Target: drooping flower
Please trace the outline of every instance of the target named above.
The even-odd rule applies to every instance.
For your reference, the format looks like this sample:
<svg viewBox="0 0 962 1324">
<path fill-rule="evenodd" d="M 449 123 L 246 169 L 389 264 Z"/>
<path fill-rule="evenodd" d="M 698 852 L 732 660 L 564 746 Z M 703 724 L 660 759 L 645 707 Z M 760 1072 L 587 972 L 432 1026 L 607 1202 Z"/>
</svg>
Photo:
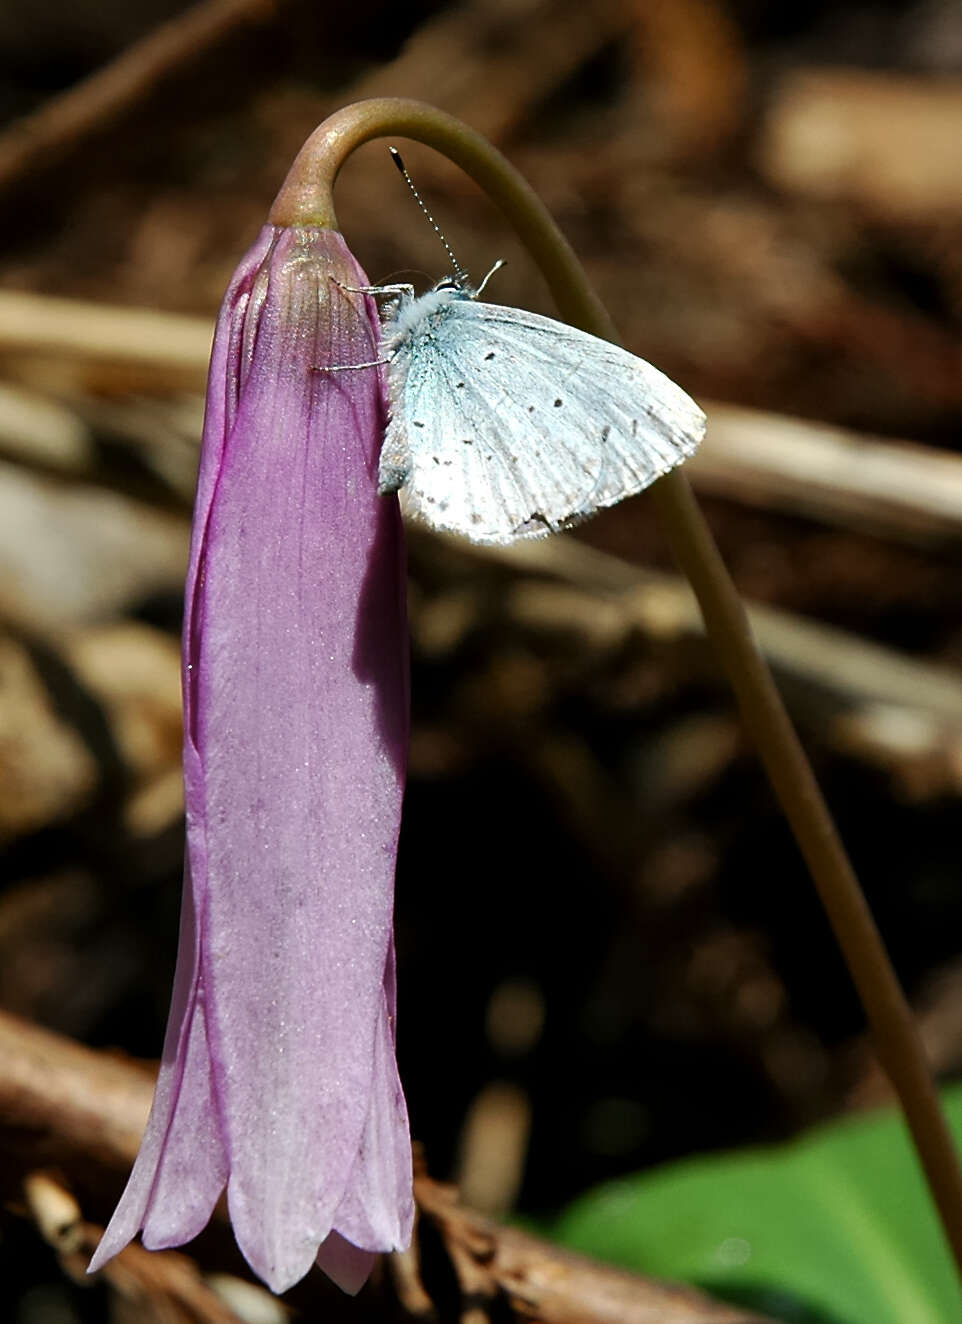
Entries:
<svg viewBox="0 0 962 1324">
<path fill-rule="evenodd" d="M 323 371 L 377 360 L 377 317 L 370 299 L 348 289 L 369 283 L 337 232 L 312 228 L 266 226 L 238 268 L 221 309 L 212 356 L 186 597 L 183 654 L 187 857 L 178 964 L 162 1064 L 147 1130 L 127 1188 L 90 1266 L 96 1270 L 141 1230 L 151 1249 L 181 1245 L 203 1229 L 225 1185 L 236 1240 L 253 1269 L 276 1291 L 286 1290 L 316 1262 L 347 1291 L 360 1288 L 377 1253 L 408 1245 L 413 1213 L 410 1138 L 394 1052 L 393 878 L 407 742 L 407 665 L 402 534 L 397 506 L 375 494 L 384 409 L 379 370 Z"/>
</svg>

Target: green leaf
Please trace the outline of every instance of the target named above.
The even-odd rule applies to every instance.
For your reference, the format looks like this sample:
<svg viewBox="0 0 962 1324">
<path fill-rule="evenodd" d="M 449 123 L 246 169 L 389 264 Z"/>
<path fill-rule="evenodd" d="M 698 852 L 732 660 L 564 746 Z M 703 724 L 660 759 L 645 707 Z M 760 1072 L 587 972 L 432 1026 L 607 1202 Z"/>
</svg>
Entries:
<svg viewBox="0 0 962 1324">
<path fill-rule="evenodd" d="M 962 1294 L 903 1123 L 894 1112 L 887 1110 L 823 1127 L 793 1144 L 683 1162 L 609 1184 L 582 1197 L 561 1216 L 551 1235 L 571 1248 L 656 1276 L 689 1281 L 730 1300 L 765 1308 L 787 1319 L 837 1321 L 841 1324 L 939 1324 L 962 1319 Z M 955 1136 L 962 1136 L 962 1086 L 943 1094 Z"/>
</svg>

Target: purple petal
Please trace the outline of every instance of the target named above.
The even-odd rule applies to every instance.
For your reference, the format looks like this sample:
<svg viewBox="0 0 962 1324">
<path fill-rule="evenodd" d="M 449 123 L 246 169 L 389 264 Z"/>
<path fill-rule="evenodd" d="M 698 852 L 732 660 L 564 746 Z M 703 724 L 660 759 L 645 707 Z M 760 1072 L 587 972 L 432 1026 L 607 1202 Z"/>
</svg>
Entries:
<svg viewBox="0 0 962 1324">
<path fill-rule="evenodd" d="M 343 1199 L 337 1209 L 333 1224 L 347 1240 L 357 1246 L 380 1250 L 405 1248 L 410 1242 L 414 1213 L 409 1132 L 406 1106 L 397 1070 L 393 1029 L 395 1020 L 393 941 L 389 956 L 389 969 L 377 1031 L 374 1075 L 368 1113 L 362 1139 Z"/>
<path fill-rule="evenodd" d="M 210 1065 L 202 1001 L 198 998 L 192 1019 L 185 1067 L 178 1104 L 173 1115 L 143 1225 L 142 1242 L 148 1249 L 161 1249 L 183 1244 L 198 1235 L 206 1225 L 227 1178 L 227 1157 L 212 1094 Z"/>
<path fill-rule="evenodd" d="M 196 977 L 198 945 L 190 885 L 185 888 L 177 968 L 163 1057 L 147 1128 L 128 1184 L 87 1270 L 94 1273 L 132 1239 L 141 1227 L 151 1226 L 155 1245 L 175 1245 L 191 1239 L 206 1225 L 226 1180 L 226 1157 L 218 1119 L 213 1109 L 210 1090 L 210 1067 Z"/>
<path fill-rule="evenodd" d="M 316 1263 L 342 1290 L 351 1295 L 356 1295 L 367 1280 L 377 1256 L 369 1251 L 362 1250 L 348 1242 L 336 1231 L 332 1231 L 321 1245 L 316 1258 Z"/>
<path fill-rule="evenodd" d="M 400 528 L 396 506 L 376 497 L 375 473 L 384 412 L 378 372 L 324 373 L 315 368 L 376 359 L 377 335 L 362 301 L 330 283 L 323 265 L 303 259 L 310 242 L 283 231 L 271 253 L 270 291 L 259 313 L 257 336 L 212 499 L 196 609 L 202 621 L 195 669 L 196 741 L 202 766 L 209 879 L 202 951 L 214 1074 L 230 1152 L 229 1205 L 238 1243 L 254 1268 L 275 1290 L 284 1290 L 308 1271 L 342 1201 L 361 1145 L 376 1084 L 381 1099 L 383 1042 L 378 1037 L 392 922 L 394 860 L 401 804 L 407 726 L 403 604 L 399 590 Z M 337 277 L 344 284 L 367 283 L 341 244 Z M 401 1149 L 409 1143 L 396 1107 L 387 1123 Z"/>
<path fill-rule="evenodd" d="M 195 750 L 188 738 L 184 752 L 185 791 L 188 810 L 188 847 L 176 972 L 160 1070 L 148 1124 L 129 1182 L 87 1270 L 93 1273 L 120 1251 L 144 1225 L 156 1193 L 162 1194 L 162 1206 L 156 1206 L 152 1226 L 168 1246 L 191 1239 L 206 1224 L 226 1181 L 226 1161 L 220 1125 L 212 1106 L 209 1056 L 198 990 L 201 940 L 196 916 L 203 910 L 206 878 L 202 824 L 194 813 L 202 780 Z M 190 638 L 192 607 L 206 519 L 226 439 L 227 421 L 237 390 L 238 347 L 249 294 L 262 261 L 277 233 L 273 227 L 265 227 L 239 266 L 223 301 L 212 350 L 202 452 L 194 519 L 194 539 L 185 597 L 185 640 Z M 190 730 L 190 687 L 184 675 L 185 729 Z M 176 1113 L 182 1109 L 191 1127 L 178 1120 L 175 1145 L 168 1148 Z M 166 1163 L 171 1162 L 171 1175 L 165 1176 Z M 198 1154 L 192 1153 L 195 1130 Z"/>
</svg>

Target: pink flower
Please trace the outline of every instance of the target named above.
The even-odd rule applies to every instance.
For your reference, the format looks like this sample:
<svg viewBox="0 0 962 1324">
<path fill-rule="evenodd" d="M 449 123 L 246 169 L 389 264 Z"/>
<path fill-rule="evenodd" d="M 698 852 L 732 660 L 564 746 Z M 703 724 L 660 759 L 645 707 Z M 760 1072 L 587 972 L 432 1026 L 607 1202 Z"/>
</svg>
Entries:
<svg viewBox="0 0 962 1324">
<path fill-rule="evenodd" d="M 180 1245 L 202 1231 L 225 1185 L 237 1242 L 254 1271 L 277 1292 L 292 1286 L 317 1262 L 345 1291 L 357 1291 L 366 1279 L 376 1252 L 406 1247 L 413 1214 L 411 1142 L 394 1052 L 393 878 L 407 745 L 407 657 L 402 534 L 396 502 L 375 494 L 384 409 L 379 370 L 317 371 L 377 359 L 377 317 L 370 299 L 342 288 L 368 284 L 338 232 L 268 226 L 242 261 L 224 300 L 213 349 L 186 596 L 183 654 L 187 862 L 177 971 L 161 1069 L 148 1126 L 130 1180 L 90 1267 L 97 1269 L 140 1231 L 151 1249 Z"/>
</svg>

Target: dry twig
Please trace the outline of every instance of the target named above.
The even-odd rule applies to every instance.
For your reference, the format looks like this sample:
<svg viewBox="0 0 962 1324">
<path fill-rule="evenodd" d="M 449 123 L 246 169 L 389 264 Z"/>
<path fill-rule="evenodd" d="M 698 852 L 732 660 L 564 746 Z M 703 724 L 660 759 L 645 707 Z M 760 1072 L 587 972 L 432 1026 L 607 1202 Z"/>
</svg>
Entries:
<svg viewBox="0 0 962 1324">
<path fill-rule="evenodd" d="M 206 376 L 213 328 L 207 319 L 146 309 L 124 308 L 103 304 L 3 290 L 0 294 L 0 355 L 37 355 L 46 359 L 68 358 L 118 369 L 140 370 L 149 379 L 171 390 L 188 386 L 201 389 Z"/>
<path fill-rule="evenodd" d="M 0 137 L 0 191 L 63 154 L 144 99 L 162 81 L 245 23 L 262 21 L 274 12 L 276 0 L 205 0 L 161 26 L 123 52 L 118 58 L 65 92 L 53 98 L 33 114 L 13 123 Z"/>
<path fill-rule="evenodd" d="M 958 539 L 962 533 L 962 457 L 908 442 L 877 439 L 823 423 L 724 404 L 708 404 L 709 433 L 703 446 L 690 462 L 688 470 L 698 490 L 770 509 L 780 508 L 914 542 Z"/>
</svg>

